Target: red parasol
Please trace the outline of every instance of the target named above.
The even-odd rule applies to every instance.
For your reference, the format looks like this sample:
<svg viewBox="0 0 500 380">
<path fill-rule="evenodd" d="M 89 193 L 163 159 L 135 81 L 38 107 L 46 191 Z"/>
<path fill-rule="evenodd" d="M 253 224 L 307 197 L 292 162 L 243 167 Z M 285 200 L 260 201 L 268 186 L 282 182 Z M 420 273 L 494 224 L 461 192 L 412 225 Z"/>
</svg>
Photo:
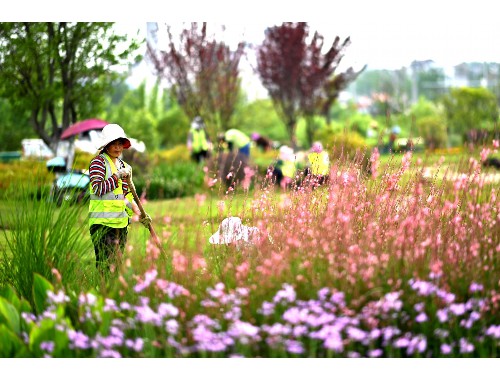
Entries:
<svg viewBox="0 0 500 380">
<path fill-rule="evenodd" d="M 101 130 L 109 123 L 105 121 L 98 119 L 87 119 L 76 123 L 72 125 L 62 132 L 61 139 L 66 139 L 72 136 L 74 136 L 89 130 Z"/>
</svg>

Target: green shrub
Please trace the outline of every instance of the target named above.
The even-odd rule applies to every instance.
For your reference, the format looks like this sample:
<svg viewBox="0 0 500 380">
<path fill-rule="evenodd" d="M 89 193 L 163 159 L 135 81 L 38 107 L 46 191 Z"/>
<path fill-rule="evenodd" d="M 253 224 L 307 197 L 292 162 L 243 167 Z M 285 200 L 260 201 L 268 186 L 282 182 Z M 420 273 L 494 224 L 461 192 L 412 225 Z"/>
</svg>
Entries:
<svg viewBox="0 0 500 380">
<path fill-rule="evenodd" d="M 446 146 L 447 139 L 447 135 L 446 126 L 442 119 L 437 116 L 427 116 L 420 119 L 417 123 L 417 129 L 419 136 L 423 137 L 425 142 L 426 147 L 432 149 L 441 148 Z"/>
<path fill-rule="evenodd" d="M 188 196 L 192 196 L 203 189 L 204 181 L 204 173 L 201 166 L 195 162 L 187 161 L 181 161 L 174 163 L 166 161 L 155 166 L 150 176 L 143 177 L 133 180 L 139 197 L 145 191 L 147 199 L 167 199 Z"/>
</svg>

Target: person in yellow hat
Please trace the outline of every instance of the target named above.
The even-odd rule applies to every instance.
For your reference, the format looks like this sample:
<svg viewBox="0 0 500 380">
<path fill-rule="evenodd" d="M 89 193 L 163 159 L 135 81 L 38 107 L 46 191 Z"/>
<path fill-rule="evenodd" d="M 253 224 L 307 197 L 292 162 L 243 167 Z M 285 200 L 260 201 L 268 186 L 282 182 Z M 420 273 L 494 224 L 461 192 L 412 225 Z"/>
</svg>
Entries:
<svg viewBox="0 0 500 380">
<path fill-rule="evenodd" d="M 307 156 L 308 160 L 308 167 L 306 171 L 306 175 L 311 175 L 313 180 L 313 187 L 318 186 L 326 182 L 329 178 L 330 164 L 328 152 L 325 151 L 321 142 L 317 141 L 312 144 L 312 146 Z"/>
<path fill-rule="evenodd" d="M 120 264 L 121 257 L 125 247 L 130 219 L 134 213 L 139 214 L 139 210 L 127 183 L 127 178 L 132 176 L 132 167 L 120 158 L 124 149 L 130 148 L 131 144 L 124 131 L 118 124 L 107 124 L 103 129 L 101 135 L 101 144 L 98 155 L 91 160 L 89 167 L 90 184 L 89 225 L 90 234 L 94 247 L 96 258 L 96 266 L 102 273 L 106 273 Z M 145 227 L 149 228 L 151 217 L 147 215 L 139 220 Z"/>
</svg>

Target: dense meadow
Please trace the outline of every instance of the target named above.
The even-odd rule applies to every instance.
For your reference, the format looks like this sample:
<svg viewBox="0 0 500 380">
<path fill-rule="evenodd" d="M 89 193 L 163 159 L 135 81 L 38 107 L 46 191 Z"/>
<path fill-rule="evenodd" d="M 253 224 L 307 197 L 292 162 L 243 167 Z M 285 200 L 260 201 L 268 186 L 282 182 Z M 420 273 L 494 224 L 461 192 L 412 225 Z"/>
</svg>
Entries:
<svg viewBox="0 0 500 380">
<path fill-rule="evenodd" d="M 498 170 L 481 166 L 485 155 L 498 149 L 498 141 L 465 159 L 449 162 L 445 156 L 432 160 L 406 152 L 382 162 L 376 150 L 370 154 L 368 171 L 363 157 L 341 157 L 333 162 L 328 183 L 319 185 L 313 177 L 300 178 L 288 189 L 282 190 L 273 183 L 270 175 L 251 177 L 252 173 L 234 188 L 226 189 L 217 178 L 209 178 L 209 188 L 195 196 L 167 201 L 142 200 L 160 238 L 160 246 L 150 239 L 147 231 L 136 220 L 130 228 L 128 245 L 122 261 L 109 277 L 101 278 L 96 270 L 86 222 L 86 205 L 53 205 L 43 194 L 13 197 L 8 206 L 2 206 L 0 220 L 2 228 L 0 275 L 0 357 L 214 358 L 346 358 L 407 357 L 498 358 L 500 339 L 500 231 Z M 207 241 L 225 217 L 238 215 L 245 225 L 259 228 L 258 238 L 249 244 L 212 245 Z M 19 195 L 30 191 L 16 188 Z"/>
</svg>

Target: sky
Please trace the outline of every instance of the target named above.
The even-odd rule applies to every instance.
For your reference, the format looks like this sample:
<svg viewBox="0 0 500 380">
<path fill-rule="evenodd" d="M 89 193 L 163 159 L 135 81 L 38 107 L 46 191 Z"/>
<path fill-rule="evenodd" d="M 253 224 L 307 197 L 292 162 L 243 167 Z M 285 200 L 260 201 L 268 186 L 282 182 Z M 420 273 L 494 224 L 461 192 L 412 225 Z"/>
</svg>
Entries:
<svg viewBox="0 0 500 380">
<path fill-rule="evenodd" d="M 2 10 L 0 21 L 115 21 L 124 30 L 133 33 L 140 27 L 145 29 L 146 22 L 177 24 L 194 21 L 206 21 L 213 24 L 222 24 L 226 26 L 225 38 L 230 45 L 243 39 L 258 44 L 263 40 L 265 27 L 279 25 L 284 21 L 307 21 L 311 32 L 317 31 L 325 37 L 326 43 L 332 42 L 336 35 L 342 40 L 350 36 L 351 44 L 347 49 L 340 68 L 352 67 L 359 70 L 366 64 L 368 69 L 396 69 L 410 65 L 413 60 L 434 60 L 439 67 L 450 67 L 465 62 L 500 62 L 500 24 L 494 0 L 421 0 L 417 1 L 397 0 L 284 0 L 254 0 L 250 1 L 234 0 L 142 0 L 138 3 L 113 0 L 87 0 L 81 4 L 63 0 L 29 1 L 17 0 L 6 11 Z M 136 79 L 151 72 L 143 67 L 137 70 Z M 246 67 L 244 72 L 252 70 Z"/>
</svg>

